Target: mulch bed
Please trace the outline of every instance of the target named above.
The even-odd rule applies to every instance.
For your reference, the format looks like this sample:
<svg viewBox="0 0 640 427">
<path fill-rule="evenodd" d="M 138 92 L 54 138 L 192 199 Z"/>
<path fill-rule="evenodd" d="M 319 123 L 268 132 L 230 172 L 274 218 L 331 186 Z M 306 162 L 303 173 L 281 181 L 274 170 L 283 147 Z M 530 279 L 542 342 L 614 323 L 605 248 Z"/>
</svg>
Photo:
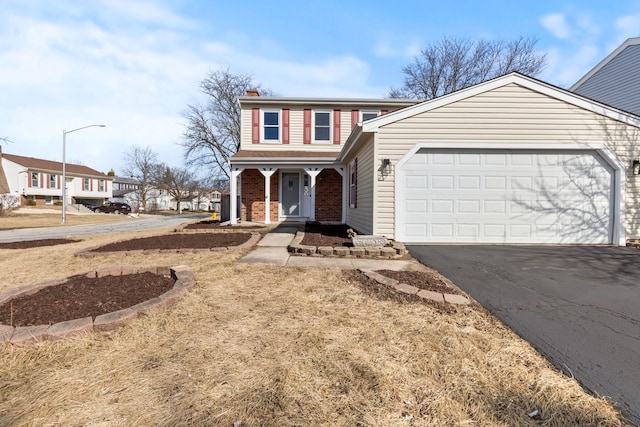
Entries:
<svg viewBox="0 0 640 427">
<path fill-rule="evenodd" d="M 40 240 L 20 241 L 16 242 L 0 243 L 0 249 L 25 249 L 37 247 L 50 246 L 63 244 L 74 243 L 78 242 L 78 240 L 66 239 L 38 239 Z"/>
<path fill-rule="evenodd" d="M 0 306 L 0 324 L 16 326 L 29 326 L 46 325 L 90 316 L 95 320 L 96 316 L 130 307 L 158 296 L 172 289 L 175 282 L 173 278 L 148 272 L 116 276 L 106 276 L 98 278 L 89 278 L 85 275 L 70 276 L 65 283 L 45 288 L 32 295 L 19 296 Z"/>
<path fill-rule="evenodd" d="M 91 250 L 91 252 L 111 252 L 141 250 L 168 249 L 200 249 L 220 247 L 238 246 L 248 241 L 251 237 L 251 233 L 200 233 L 196 234 L 192 233 L 188 234 L 175 233 L 165 235 L 134 239 L 108 244 Z"/>
<path fill-rule="evenodd" d="M 325 246 L 338 247 L 342 246 L 347 247 L 352 247 L 352 242 L 347 230 L 351 228 L 344 224 L 326 224 L 307 222 L 305 226 L 304 237 L 301 243 L 302 245 L 317 246 Z"/>
<path fill-rule="evenodd" d="M 266 226 L 255 225 L 249 226 L 239 226 L 221 225 L 220 222 L 211 220 L 206 220 L 186 225 L 183 229 L 206 229 L 237 230 L 251 230 L 262 229 Z"/>
<path fill-rule="evenodd" d="M 376 270 L 376 272 L 386 277 L 397 280 L 402 283 L 414 286 L 418 288 L 441 293 L 454 294 L 461 294 L 459 290 L 443 281 L 440 275 L 425 271 L 405 271 L 383 270 Z"/>
<path fill-rule="evenodd" d="M 396 290 L 390 286 L 380 283 L 357 270 L 344 270 L 343 274 L 349 282 L 359 287 L 367 295 L 383 300 L 394 301 L 398 303 L 412 303 L 427 304 L 431 306 L 440 313 L 453 313 L 460 308 L 451 304 L 443 304 L 419 297 L 416 295 L 403 293 Z M 425 271 L 403 271 L 377 270 L 376 272 L 380 274 L 420 288 L 437 292 L 443 292 L 442 284 L 438 274 Z M 445 283 L 446 289 L 445 293 L 454 294 L 461 294 L 458 290 L 450 286 Z"/>
</svg>

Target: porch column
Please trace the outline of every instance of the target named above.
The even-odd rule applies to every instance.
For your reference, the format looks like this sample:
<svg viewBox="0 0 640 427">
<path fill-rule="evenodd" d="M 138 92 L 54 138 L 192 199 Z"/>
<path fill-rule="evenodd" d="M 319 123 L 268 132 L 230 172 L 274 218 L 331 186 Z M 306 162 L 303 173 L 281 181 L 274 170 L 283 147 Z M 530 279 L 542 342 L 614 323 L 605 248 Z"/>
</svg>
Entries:
<svg viewBox="0 0 640 427">
<path fill-rule="evenodd" d="M 259 168 L 260 172 L 262 173 L 265 178 L 265 215 L 264 224 L 270 224 L 270 177 L 276 172 L 275 168 Z"/>
<path fill-rule="evenodd" d="M 238 205 L 237 204 L 238 187 L 237 185 L 239 176 L 243 172 L 244 168 L 236 168 L 231 169 L 230 186 L 230 224 L 237 224 L 238 217 L 237 212 Z"/>
<path fill-rule="evenodd" d="M 311 201 L 310 208 L 311 213 L 310 218 L 311 221 L 315 221 L 316 191 L 316 177 L 322 172 L 323 168 L 304 168 L 305 172 L 310 176 Z"/>
<path fill-rule="evenodd" d="M 344 167 L 336 167 L 335 170 L 341 175 L 342 179 L 342 217 L 341 222 L 345 225 L 347 220 L 346 215 L 348 204 L 347 195 L 348 195 L 347 191 L 348 185 L 346 178 L 346 171 Z"/>
</svg>

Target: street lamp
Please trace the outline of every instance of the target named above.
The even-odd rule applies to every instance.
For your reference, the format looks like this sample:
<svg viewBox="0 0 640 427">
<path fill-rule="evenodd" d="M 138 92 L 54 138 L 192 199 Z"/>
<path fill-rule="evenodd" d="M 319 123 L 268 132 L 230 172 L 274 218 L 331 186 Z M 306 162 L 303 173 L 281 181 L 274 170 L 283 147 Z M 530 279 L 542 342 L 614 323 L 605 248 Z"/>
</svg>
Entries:
<svg viewBox="0 0 640 427">
<path fill-rule="evenodd" d="M 62 165 L 62 219 L 61 223 L 66 225 L 66 209 L 67 205 L 66 182 L 66 134 L 82 130 L 87 128 L 94 127 L 104 127 L 107 125 L 101 124 L 93 124 L 67 131 L 63 130 L 63 142 Z"/>
</svg>

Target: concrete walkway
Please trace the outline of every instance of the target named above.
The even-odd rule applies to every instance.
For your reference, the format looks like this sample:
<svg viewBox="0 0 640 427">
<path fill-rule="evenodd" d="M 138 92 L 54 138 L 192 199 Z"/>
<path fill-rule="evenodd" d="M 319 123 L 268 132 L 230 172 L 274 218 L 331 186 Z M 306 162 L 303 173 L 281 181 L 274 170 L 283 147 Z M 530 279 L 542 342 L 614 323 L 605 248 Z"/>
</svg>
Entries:
<svg viewBox="0 0 640 427">
<path fill-rule="evenodd" d="M 265 236 L 250 253 L 237 262 L 244 263 L 258 263 L 282 266 L 316 267 L 346 269 L 356 269 L 360 268 L 378 270 L 382 269 L 397 270 L 419 270 L 421 265 L 414 260 L 390 260 L 355 258 L 342 258 L 307 256 L 290 256 L 287 248 L 297 233 L 297 226 L 282 225 L 276 228 Z"/>
</svg>

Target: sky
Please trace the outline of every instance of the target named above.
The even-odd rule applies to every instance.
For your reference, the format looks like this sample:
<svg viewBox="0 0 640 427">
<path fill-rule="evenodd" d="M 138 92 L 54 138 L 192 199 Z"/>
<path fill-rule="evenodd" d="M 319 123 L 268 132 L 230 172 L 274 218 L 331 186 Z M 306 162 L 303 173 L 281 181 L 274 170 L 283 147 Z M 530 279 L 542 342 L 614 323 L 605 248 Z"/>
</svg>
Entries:
<svg viewBox="0 0 640 427">
<path fill-rule="evenodd" d="M 561 87 L 568 88 L 628 38 L 640 36 L 640 0 L 593 1 L 589 0 L 521 1 L 439 1 L 273 0 L 269 1 L 165 0 L 0 0 L 0 135 L 10 142 L 1 142 L 2 152 L 62 162 L 62 132 L 94 124 L 106 124 L 66 134 L 66 162 L 83 164 L 105 173 L 112 169 L 120 175 L 125 164 L 125 154 L 135 146 L 151 147 L 161 162 L 178 167 L 184 166 L 183 134 L 185 121 L 182 115 L 188 105 L 207 102 L 199 89 L 200 82 L 212 71 L 228 69 L 231 73 L 252 75 L 254 81 L 282 96 L 385 98 L 391 87 L 402 86 L 402 70 L 423 48 L 447 35 L 475 40 L 516 39 L 521 36 L 537 38 L 537 50 L 547 55 L 548 65 L 538 78 Z"/>
</svg>

